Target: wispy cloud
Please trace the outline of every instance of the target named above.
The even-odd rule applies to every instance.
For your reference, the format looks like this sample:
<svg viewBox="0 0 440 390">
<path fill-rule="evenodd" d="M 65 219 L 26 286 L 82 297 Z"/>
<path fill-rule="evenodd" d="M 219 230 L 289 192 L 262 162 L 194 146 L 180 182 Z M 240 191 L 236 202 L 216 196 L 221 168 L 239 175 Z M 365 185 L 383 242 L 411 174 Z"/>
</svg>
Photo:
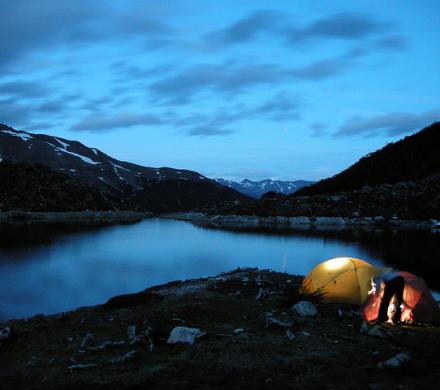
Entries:
<svg viewBox="0 0 440 390">
<path fill-rule="evenodd" d="M 124 113 L 119 113 L 112 115 L 106 115 L 102 113 L 95 113 L 87 116 L 72 126 L 70 130 L 77 131 L 95 131 L 103 132 L 123 128 L 129 128 L 142 125 L 159 125 L 164 122 L 157 116 L 153 115 L 126 112 Z"/>
<path fill-rule="evenodd" d="M 335 135 L 340 137 L 345 136 L 396 136 L 412 132 L 420 129 L 432 123 L 440 120 L 440 108 L 434 110 L 426 111 L 418 114 L 406 112 L 390 112 L 368 117 L 360 116 L 355 116 L 351 118 L 339 128 Z"/>
<path fill-rule="evenodd" d="M 367 14 L 353 13 L 336 13 L 318 19 L 302 27 L 291 27 L 288 32 L 288 41 L 292 44 L 315 40 L 341 39 L 342 40 L 356 40 L 385 32 L 391 28 L 391 24 L 378 20 L 372 16 Z"/>
<path fill-rule="evenodd" d="M 43 83 L 38 81 L 33 81 L 16 80 L 12 81 L 6 82 L 0 84 L 0 95 L 8 96 L 19 99 L 26 99 L 41 98 L 46 96 L 49 92 L 48 88 Z"/>
<path fill-rule="evenodd" d="M 235 44 L 247 42 L 257 38 L 263 33 L 272 32 L 278 28 L 283 17 L 280 13 L 270 10 L 256 10 L 247 16 L 233 23 L 228 27 L 213 31 L 205 36 L 205 39 L 212 44 Z"/>
</svg>

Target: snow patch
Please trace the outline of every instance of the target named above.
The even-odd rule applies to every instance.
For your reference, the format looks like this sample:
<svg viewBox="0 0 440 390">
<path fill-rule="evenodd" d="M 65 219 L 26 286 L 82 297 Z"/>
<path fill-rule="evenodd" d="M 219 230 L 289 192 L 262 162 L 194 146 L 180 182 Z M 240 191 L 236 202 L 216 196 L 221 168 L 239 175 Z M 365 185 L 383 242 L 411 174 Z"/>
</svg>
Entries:
<svg viewBox="0 0 440 390">
<path fill-rule="evenodd" d="M 66 143 L 55 137 L 53 138 L 62 145 L 63 149 L 66 149 L 69 145 L 70 147 L 70 145 Z"/>
<path fill-rule="evenodd" d="M 33 138 L 32 136 L 26 133 L 22 132 L 14 132 L 10 130 L 1 130 L 1 132 L 12 135 L 13 136 L 17 137 L 23 140 L 23 141 L 27 141 Z"/>
<path fill-rule="evenodd" d="M 96 162 L 85 156 L 72 152 L 69 151 L 64 148 L 59 147 L 47 141 L 46 142 L 46 143 L 53 147 L 58 155 L 62 155 L 58 152 L 69 154 L 81 159 L 83 161 L 89 164 L 94 164 L 92 165 L 100 164 L 100 162 Z M 55 137 L 56 140 L 64 145 L 68 145 L 60 141 L 56 138 Z"/>
<path fill-rule="evenodd" d="M 121 166 L 115 163 L 111 162 L 111 163 L 115 169 L 116 168 L 126 170 L 126 171 L 131 172 L 131 170 Z"/>
</svg>

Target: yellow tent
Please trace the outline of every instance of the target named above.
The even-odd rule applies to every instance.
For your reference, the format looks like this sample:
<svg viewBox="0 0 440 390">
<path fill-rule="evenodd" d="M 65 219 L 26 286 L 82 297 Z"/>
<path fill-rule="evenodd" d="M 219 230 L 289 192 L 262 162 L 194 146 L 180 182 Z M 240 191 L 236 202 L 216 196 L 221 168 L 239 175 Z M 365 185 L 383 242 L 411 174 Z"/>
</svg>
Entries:
<svg viewBox="0 0 440 390">
<path fill-rule="evenodd" d="M 344 303 L 361 305 L 367 300 L 369 291 L 371 287 L 371 282 L 373 278 L 384 272 L 384 269 L 376 267 L 360 259 L 345 257 L 341 257 L 325 261 L 316 266 L 305 278 L 303 284 L 303 292 L 310 293 L 318 292 L 323 293 L 323 302 L 328 303 Z"/>
</svg>

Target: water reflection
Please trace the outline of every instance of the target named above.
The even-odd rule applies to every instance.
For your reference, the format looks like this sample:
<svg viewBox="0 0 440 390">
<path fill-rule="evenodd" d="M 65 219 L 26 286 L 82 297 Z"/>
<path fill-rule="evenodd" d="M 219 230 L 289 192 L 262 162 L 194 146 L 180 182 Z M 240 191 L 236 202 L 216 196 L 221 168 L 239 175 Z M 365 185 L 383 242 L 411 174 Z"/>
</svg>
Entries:
<svg viewBox="0 0 440 390">
<path fill-rule="evenodd" d="M 432 288 L 439 288 L 434 274 L 439 269 L 440 236 L 424 232 L 362 231 L 326 231 L 268 232 L 233 232 L 200 228 L 184 222 L 150 219 L 137 224 L 109 226 L 26 225 L 20 226 L 0 225 L 0 318 L 22 317 L 40 313 L 51 313 L 103 302 L 113 295 L 138 291 L 150 286 L 178 279 L 185 279 L 212 275 L 238 267 L 260 267 L 297 274 L 304 274 L 321 261 L 332 257 L 343 256 L 359 257 L 378 265 L 390 265 L 412 271 L 424 277 Z"/>
</svg>

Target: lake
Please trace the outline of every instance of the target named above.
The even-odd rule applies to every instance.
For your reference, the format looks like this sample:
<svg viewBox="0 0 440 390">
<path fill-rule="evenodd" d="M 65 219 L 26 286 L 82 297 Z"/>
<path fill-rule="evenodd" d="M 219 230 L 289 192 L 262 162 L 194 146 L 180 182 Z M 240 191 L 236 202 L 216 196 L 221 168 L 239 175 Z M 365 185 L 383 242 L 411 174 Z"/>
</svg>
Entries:
<svg viewBox="0 0 440 390">
<path fill-rule="evenodd" d="M 186 222 L 153 218 L 134 224 L 105 226 L 37 225 L 0 225 L 0 320 L 31 316 L 38 313 L 49 314 L 104 302 L 112 296 L 139 291 L 151 286 L 175 280 L 211 276 L 240 267 L 256 267 L 304 275 L 318 263 L 329 258 L 344 256 L 361 258 L 379 266 L 387 265 L 410 271 L 424 277 L 431 289 L 440 290 L 440 283 L 437 275 L 440 271 L 440 234 L 427 231 L 361 230 L 320 231 L 316 230 L 287 232 L 236 232 L 201 228 Z"/>
</svg>

